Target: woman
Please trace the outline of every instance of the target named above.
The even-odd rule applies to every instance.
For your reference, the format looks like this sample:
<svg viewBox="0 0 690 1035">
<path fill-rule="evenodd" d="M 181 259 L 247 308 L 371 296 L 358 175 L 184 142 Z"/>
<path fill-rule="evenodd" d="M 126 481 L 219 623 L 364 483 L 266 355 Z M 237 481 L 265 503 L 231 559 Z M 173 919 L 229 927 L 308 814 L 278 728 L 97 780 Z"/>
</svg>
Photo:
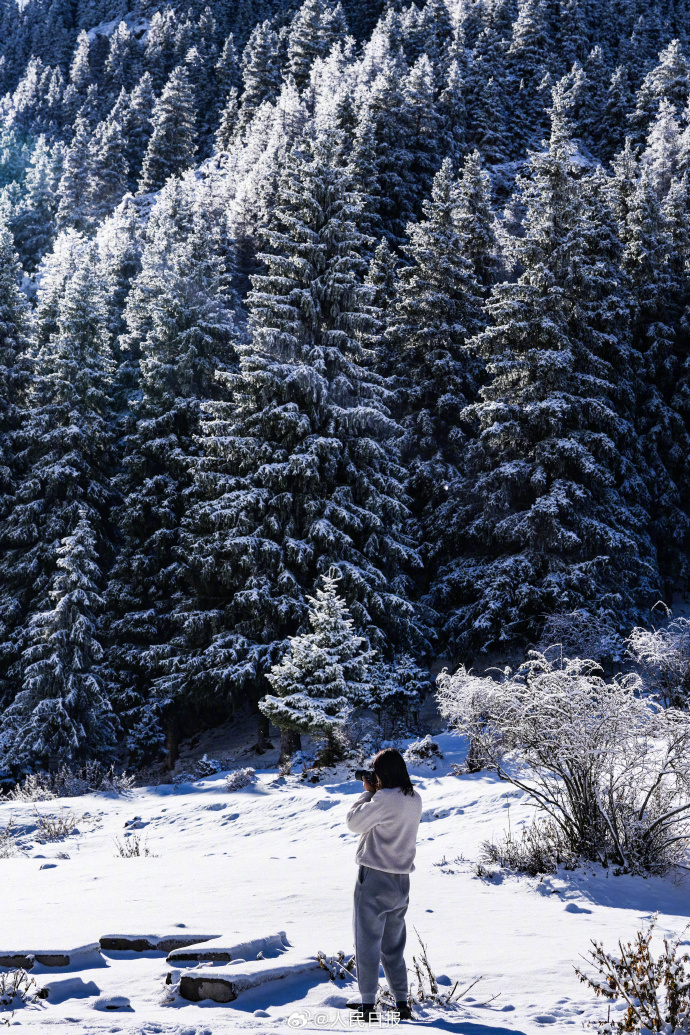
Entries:
<svg viewBox="0 0 690 1035">
<path fill-rule="evenodd" d="M 413 788 L 404 759 L 396 749 L 381 750 L 374 759 L 373 770 L 376 780 L 375 786 L 364 780 L 364 792 L 347 814 L 348 829 L 361 835 L 356 855 L 359 871 L 354 898 L 353 924 L 358 982 L 362 1003 L 358 1016 L 365 1021 L 372 1017 L 378 984 L 379 966 L 381 962 L 401 1019 L 411 1019 L 412 1015 L 407 1000 L 408 987 L 406 966 L 403 954 L 406 940 L 405 916 L 409 901 L 409 874 L 414 868 L 416 838 L 422 810 L 421 797 Z"/>
</svg>

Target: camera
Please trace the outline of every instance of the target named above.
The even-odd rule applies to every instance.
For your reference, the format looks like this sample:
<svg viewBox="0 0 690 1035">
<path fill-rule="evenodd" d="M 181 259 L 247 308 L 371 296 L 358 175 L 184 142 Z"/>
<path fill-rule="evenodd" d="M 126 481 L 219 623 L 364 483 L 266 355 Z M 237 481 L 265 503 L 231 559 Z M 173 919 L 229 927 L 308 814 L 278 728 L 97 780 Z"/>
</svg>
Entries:
<svg viewBox="0 0 690 1035">
<path fill-rule="evenodd" d="M 371 786 L 376 787 L 376 776 L 373 770 L 357 769 L 355 772 L 355 780 L 366 780 Z"/>
</svg>

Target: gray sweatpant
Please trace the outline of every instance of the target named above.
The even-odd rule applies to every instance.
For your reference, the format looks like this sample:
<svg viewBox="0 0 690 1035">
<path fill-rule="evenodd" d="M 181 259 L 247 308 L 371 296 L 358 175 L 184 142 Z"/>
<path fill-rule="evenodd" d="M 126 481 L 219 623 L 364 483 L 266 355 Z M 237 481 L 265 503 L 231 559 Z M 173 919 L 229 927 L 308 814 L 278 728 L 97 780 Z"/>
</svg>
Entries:
<svg viewBox="0 0 690 1035">
<path fill-rule="evenodd" d="M 396 1001 L 406 1000 L 408 987 L 406 964 L 403 955 L 406 939 L 405 915 L 408 907 L 410 879 L 408 874 L 389 873 L 360 865 L 354 896 L 353 927 L 358 985 L 363 1003 L 374 1003 L 378 985 L 379 966 L 382 961 L 389 988 Z"/>
</svg>

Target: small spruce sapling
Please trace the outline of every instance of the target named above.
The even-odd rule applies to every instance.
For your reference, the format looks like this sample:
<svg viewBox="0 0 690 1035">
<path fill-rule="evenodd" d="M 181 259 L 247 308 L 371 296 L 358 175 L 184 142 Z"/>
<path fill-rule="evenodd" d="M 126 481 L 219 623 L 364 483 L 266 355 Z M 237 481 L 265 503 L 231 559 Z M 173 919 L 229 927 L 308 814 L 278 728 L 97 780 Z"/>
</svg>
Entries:
<svg viewBox="0 0 690 1035">
<path fill-rule="evenodd" d="M 330 574 L 322 576 L 323 587 L 316 590 L 316 598 L 308 598 L 311 605 L 309 612 L 310 632 L 290 637 L 288 650 L 281 662 L 273 665 L 267 677 L 275 693 L 264 697 L 259 704 L 261 711 L 282 730 L 290 730 L 326 738 L 326 755 L 331 756 L 337 752 L 335 734 L 345 721 L 352 706 L 364 702 L 370 693 L 367 674 L 375 652 L 370 649 L 366 638 L 355 634 L 346 602 L 337 592 L 339 580 L 332 568 Z"/>
</svg>

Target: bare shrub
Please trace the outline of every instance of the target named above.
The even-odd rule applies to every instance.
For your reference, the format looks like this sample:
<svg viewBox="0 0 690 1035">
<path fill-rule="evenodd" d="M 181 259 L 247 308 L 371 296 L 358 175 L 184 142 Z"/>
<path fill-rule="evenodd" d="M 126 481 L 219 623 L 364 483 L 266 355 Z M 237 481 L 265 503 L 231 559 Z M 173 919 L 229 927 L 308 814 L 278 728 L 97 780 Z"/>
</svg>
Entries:
<svg viewBox="0 0 690 1035">
<path fill-rule="evenodd" d="M 666 1035 L 687 1035 L 690 1030 L 690 973 L 687 968 L 690 958 L 687 953 L 680 955 L 681 937 L 672 941 L 664 938 L 664 950 L 656 960 L 649 949 L 654 927 L 654 922 L 644 931 L 638 931 L 635 938 L 627 944 L 618 943 L 620 956 L 605 952 L 603 945 L 593 940 L 588 960 L 595 968 L 596 976 L 592 977 L 575 967 L 579 980 L 592 988 L 597 995 L 611 1002 L 622 1001 L 626 1008 L 618 1021 L 609 1017 L 595 1022 L 601 1035 L 624 1035 L 628 1033 L 662 1033 Z"/>
<path fill-rule="evenodd" d="M 122 841 L 115 837 L 116 857 L 126 858 L 139 857 L 155 857 L 144 840 L 137 835 L 134 835 Z"/>
<path fill-rule="evenodd" d="M 328 971 L 330 980 L 335 981 L 339 979 L 346 979 L 353 974 L 355 966 L 355 956 L 347 958 L 341 950 L 329 957 L 320 950 L 316 952 L 316 957 L 320 964 L 321 968 Z"/>
<path fill-rule="evenodd" d="M 87 762 L 84 766 L 73 769 L 63 763 L 55 774 L 42 772 L 31 774 L 4 796 L 4 800 L 31 802 L 51 800 L 63 797 L 76 797 L 91 793 L 98 792 L 122 795 L 130 792 L 134 784 L 134 777 L 126 774 L 117 772 L 112 765 L 109 769 L 98 762 Z"/>
<path fill-rule="evenodd" d="M 4 829 L 0 829 L 0 859 L 5 859 L 13 857 L 17 854 L 17 836 L 13 826 L 13 822 L 10 817 Z"/>
<path fill-rule="evenodd" d="M 35 978 L 31 977 L 23 968 L 17 968 L 0 974 L 0 1007 L 13 1008 L 19 1005 L 35 1005 L 41 1000 L 46 998 L 47 992 L 37 986 Z"/>
<path fill-rule="evenodd" d="M 36 809 L 34 813 L 36 819 L 37 827 L 36 839 L 49 842 L 61 840 L 75 832 L 77 825 L 77 820 L 73 813 L 63 813 L 59 814 L 39 813 Z"/>
<path fill-rule="evenodd" d="M 646 629 L 639 627 L 634 628 L 627 642 L 629 654 L 639 668 L 646 688 L 666 706 L 687 710 L 690 706 L 690 620 L 683 618 L 676 618 L 659 628 Z"/>
<path fill-rule="evenodd" d="M 253 783 L 255 779 L 255 769 L 251 767 L 236 769 L 225 777 L 226 790 L 230 792 L 239 790 Z"/>
<path fill-rule="evenodd" d="M 443 1008 L 447 1008 L 461 1001 L 471 989 L 475 987 L 482 978 L 477 978 L 463 989 L 457 981 L 445 990 L 440 984 L 441 978 L 436 975 L 430 963 L 426 946 L 415 928 L 420 947 L 417 956 L 413 956 L 413 965 L 411 969 L 416 977 L 416 985 L 412 987 L 408 995 L 408 1004 L 425 1004 Z M 376 996 L 376 1007 L 380 1010 L 396 1010 L 396 1003 L 388 989 L 380 985 Z M 485 1002 L 490 1002 L 497 997 L 495 995 Z"/>
<path fill-rule="evenodd" d="M 453 676 L 445 673 L 439 677 L 438 706 L 455 730 L 475 741 L 479 752 L 502 778 L 520 788 L 558 826 L 572 854 L 607 865 L 610 860 L 624 872 L 662 872 L 684 859 L 690 832 L 690 714 L 660 707 L 655 701 L 639 698 L 640 678 L 634 674 L 606 683 L 594 661 L 575 659 L 555 663 L 535 651 L 530 657 L 514 674 L 505 672 L 501 683 L 488 677 L 481 679 L 461 669 Z"/>
<path fill-rule="evenodd" d="M 286 778 L 292 774 L 292 758 L 288 756 L 284 761 L 279 764 L 278 769 L 279 777 Z"/>
<path fill-rule="evenodd" d="M 481 859 L 488 864 L 497 864 L 502 868 L 526 873 L 531 876 L 546 873 L 555 873 L 560 865 L 564 865 L 566 869 L 573 869 L 579 864 L 561 828 L 551 819 L 538 817 L 528 828 L 522 830 L 519 837 L 515 837 L 509 830 L 500 839 L 484 841 L 481 847 Z"/>
</svg>

